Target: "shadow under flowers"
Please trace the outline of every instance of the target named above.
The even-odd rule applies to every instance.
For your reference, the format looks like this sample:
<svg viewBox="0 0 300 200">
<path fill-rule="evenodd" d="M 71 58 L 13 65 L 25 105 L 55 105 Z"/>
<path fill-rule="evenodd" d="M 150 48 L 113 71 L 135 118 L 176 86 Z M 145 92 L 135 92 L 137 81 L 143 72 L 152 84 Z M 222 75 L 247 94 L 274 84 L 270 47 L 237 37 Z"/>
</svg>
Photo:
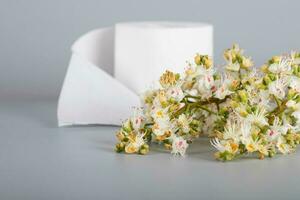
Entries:
<svg viewBox="0 0 300 200">
<path fill-rule="evenodd" d="M 201 137 L 193 141 L 189 146 L 186 153 L 186 157 L 190 158 L 194 158 L 212 161 L 215 161 L 214 154 L 217 151 L 211 146 L 210 142 L 210 138 L 206 137 Z M 160 144 L 155 143 L 150 145 L 150 154 L 163 153 L 171 154 L 169 153 L 171 152 L 167 150 Z"/>
</svg>

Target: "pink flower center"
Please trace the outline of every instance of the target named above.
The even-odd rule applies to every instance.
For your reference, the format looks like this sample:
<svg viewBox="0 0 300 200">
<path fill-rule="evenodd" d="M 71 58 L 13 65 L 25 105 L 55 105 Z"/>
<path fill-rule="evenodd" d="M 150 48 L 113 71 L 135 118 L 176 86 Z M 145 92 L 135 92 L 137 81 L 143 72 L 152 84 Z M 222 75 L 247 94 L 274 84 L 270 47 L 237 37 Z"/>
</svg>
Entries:
<svg viewBox="0 0 300 200">
<path fill-rule="evenodd" d="M 214 93 L 216 90 L 216 86 L 212 86 L 211 89 Z"/>
<path fill-rule="evenodd" d="M 183 144 L 183 142 L 181 141 L 177 144 L 180 146 L 184 145 Z"/>
</svg>

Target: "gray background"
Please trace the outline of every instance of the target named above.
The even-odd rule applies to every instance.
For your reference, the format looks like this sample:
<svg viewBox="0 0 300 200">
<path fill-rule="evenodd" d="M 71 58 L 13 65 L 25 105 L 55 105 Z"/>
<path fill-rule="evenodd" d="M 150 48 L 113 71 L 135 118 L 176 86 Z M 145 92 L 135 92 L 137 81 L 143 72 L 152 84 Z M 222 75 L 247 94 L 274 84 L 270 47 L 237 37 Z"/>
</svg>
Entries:
<svg viewBox="0 0 300 200">
<path fill-rule="evenodd" d="M 213 0 L 207 1 L 193 0 L 189 1 L 163 0 L 106 0 L 53 0 L 49 1 L 41 0 L 1 0 L 0 11 L 0 95 L 21 95 L 29 98 L 33 96 L 57 98 L 68 64 L 71 44 L 81 35 L 92 29 L 105 26 L 109 26 L 117 22 L 124 21 L 161 20 L 200 21 L 214 23 L 215 31 L 215 56 L 220 63 L 221 52 L 235 42 L 239 43 L 242 47 L 246 49 L 248 54 L 252 55 L 258 65 L 262 63 L 272 55 L 299 48 L 300 44 L 299 35 L 300 30 L 299 15 L 300 1 L 269 1 L 255 0 L 243 1 L 233 0 L 219 1 Z"/>
<path fill-rule="evenodd" d="M 147 156 L 117 154 L 112 151 L 115 141 L 114 134 L 119 127 L 99 126 L 57 128 L 56 115 L 57 99 L 68 64 L 71 44 L 81 35 L 92 29 L 113 24 L 122 21 L 155 20 L 206 21 L 215 25 L 215 55 L 219 63 L 222 50 L 236 41 L 250 53 L 257 63 L 261 64 L 272 55 L 300 48 L 299 1 L 264 1 L 260 0 L 236 1 L 183 1 L 167 0 L 163 1 L 125 0 L 116 1 L 88 0 L 53 0 L 49 1 L 35 0 L 0 0 L 0 186 L 0 200 L 19 199 L 23 200 L 94 199 L 245 199 L 300 199 L 299 181 L 300 155 L 299 151 L 289 156 L 280 156 L 262 161 L 252 158 L 248 158 L 226 163 L 217 162 L 213 158 L 213 150 L 207 138 L 202 138 L 188 150 L 188 155 L 184 158 L 173 157 L 157 146 L 151 146 L 152 152 Z"/>
</svg>

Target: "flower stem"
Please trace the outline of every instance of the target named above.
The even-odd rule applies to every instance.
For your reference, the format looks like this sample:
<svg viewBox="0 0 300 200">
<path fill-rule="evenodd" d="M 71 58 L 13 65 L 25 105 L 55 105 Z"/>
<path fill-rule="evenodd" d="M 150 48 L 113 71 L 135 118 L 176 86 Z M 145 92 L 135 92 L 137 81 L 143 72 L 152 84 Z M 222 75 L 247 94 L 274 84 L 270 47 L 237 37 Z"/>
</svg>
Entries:
<svg viewBox="0 0 300 200">
<path fill-rule="evenodd" d="M 196 106 L 201 109 L 206 111 L 211 114 L 217 115 L 219 114 L 207 108 L 200 105 Z"/>
<path fill-rule="evenodd" d="M 280 104 L 280 103 L 279 99 L 274 95 L 273 96 L 273 97 L 275 100 L 278 107 L 282 106 Z"/>
</svg>

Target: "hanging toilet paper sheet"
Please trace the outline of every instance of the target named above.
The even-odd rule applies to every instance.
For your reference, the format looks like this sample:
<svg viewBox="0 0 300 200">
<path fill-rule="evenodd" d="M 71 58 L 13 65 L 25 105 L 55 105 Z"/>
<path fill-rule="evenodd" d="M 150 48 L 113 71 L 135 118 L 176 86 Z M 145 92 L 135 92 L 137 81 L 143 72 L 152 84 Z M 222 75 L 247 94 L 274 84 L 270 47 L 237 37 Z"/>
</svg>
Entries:
<svg viewBox="0 0 300 200">
<path fill-rule="evenodd" d="M 160 75 L 167 69 L 175 72 L 183 72 L 187 60 L 191 60 L 192 56 L 198 53 L 212 56 L 213 50 L 213 28 L 210 24 L 196 23 L 152 22 L 134 22 L 130 23 L 121 23 L 117 24 L 113 27 L 97 29 L 86 34 L 79 38 L 72 46 L 72 55 L 61 92 L 58 104 L 58 126 L 79 124 L 80 125 L 93 124 L 120 125 L 123 120 L 129 117 L 132 107 L 139 106 L 139 94 L 144 91 L 151 85 L 158 80 Z"/>
</svg>

